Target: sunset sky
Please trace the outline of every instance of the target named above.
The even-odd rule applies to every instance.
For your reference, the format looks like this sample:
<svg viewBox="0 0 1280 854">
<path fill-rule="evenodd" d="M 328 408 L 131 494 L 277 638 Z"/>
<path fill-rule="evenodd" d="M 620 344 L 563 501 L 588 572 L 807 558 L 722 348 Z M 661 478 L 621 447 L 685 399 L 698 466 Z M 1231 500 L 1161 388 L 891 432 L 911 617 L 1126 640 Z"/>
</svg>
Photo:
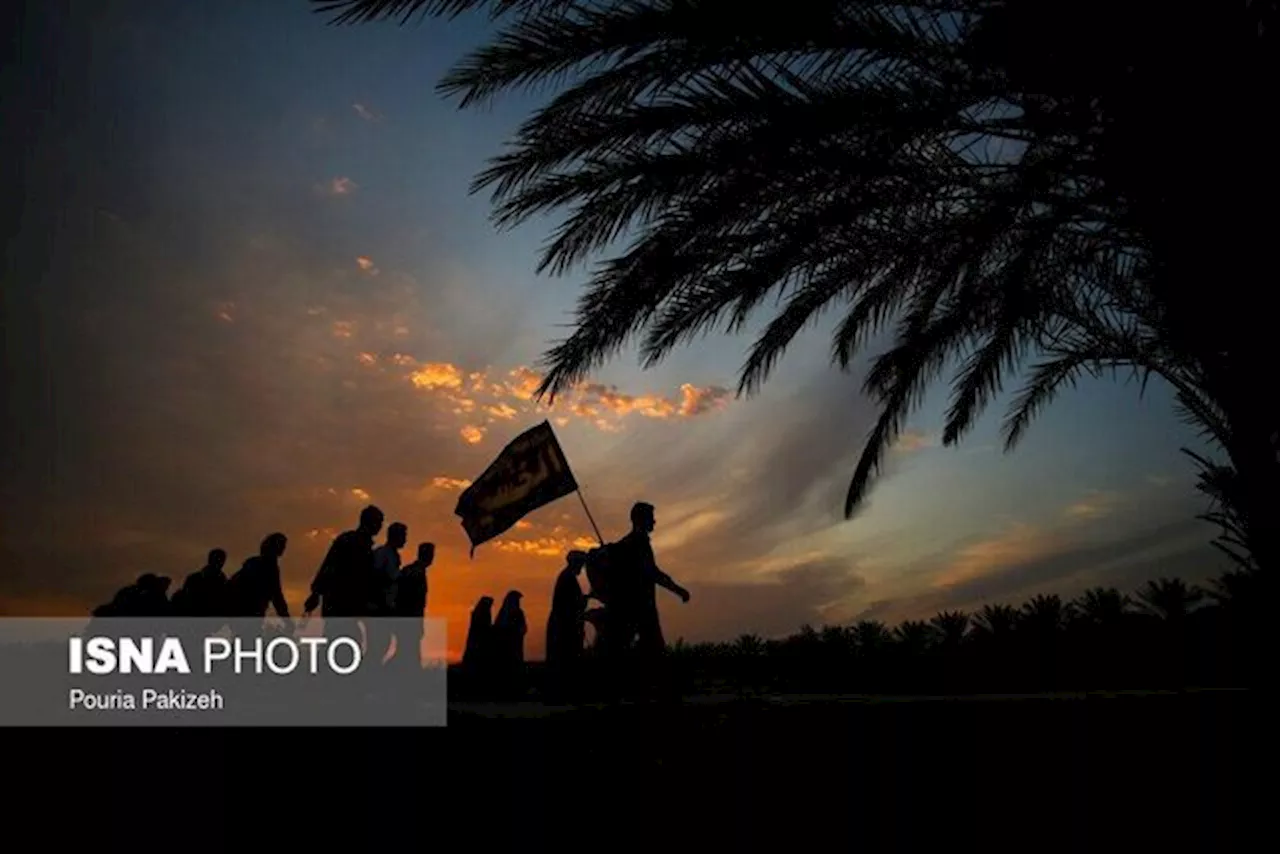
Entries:
<svg viewBox="0 0 1280 854">
<path fill-rule="evenodd" d="M 452 511 L 459 492 L 515 434 L 550 418 L 606 538 L 621 536 L 633 500 L 656 504 L 658 562 L 693 592 L 690 605 L 661 594 L 668 636 L 697 640 L 773 634 L 866 616 L 890 621 L 1050 591 L 1070 596 L 1095 583 L 1130 587 L 1158 574 L 1200 579 L 1223 567 L 1207 544 L 1214 530 L 1193 518 L 1205 508 L 1180 447 L 1196 440 L 1173 416 L 1167 389 L 1152 385 L 1143 401 L 1121 380 L 1092 382 L 1061 398 L 1013 455 L 1000 452 L 998 408 L 960 448 L 937 448 L 945 388 L 922 410 L 860 517 L 842 520 L 844 490 L 874 410 L 858 393 L 861 377 L 829 368 L 825 326 L 796 346 L 759 397 L 737 401 L 731 391 L 751 337 L 704 339 L 648 372 L 628 353 L 548 412 L 530 403 L 539 353 L 565 330 L 584 273 L 553 279 L 534 275 L 537 250 L 555 222 L 548 219 L 502 234 L 488 223 L 489 198 L 467 196 L 468 183 L 537 99 L 505 98 L 493 110 L 459 112 L 432 91 L 445 68 L 485 36 L 481 21 L 330 28 L 301 1 L 189 3 L 62 1 L 39 5 L 22 79 L 5 79 L 5 168 L 21 181 L 22 223 L 6 254 L 4 323 L 7 398 L 0 614 L 79 614 L 145 570 L 184 577 L 213 545 L 228 549 L 234 569 L 275 529 L 291 537 L 283 565 L 290 605 L 298 609 L 327 543 L 371 501 L 410 527 L 410 542 L 436 541 L 429 610 L 451 621 L 450 649 L 460 649 L 470 606 L 479 595 L 522 589 L 531 625 L 528 653 L 540 656 L 548 596 L 565 552 L 592 533 L 576 498 L 561 499 L 468 560 L 466 538 Z"/>
</svg>

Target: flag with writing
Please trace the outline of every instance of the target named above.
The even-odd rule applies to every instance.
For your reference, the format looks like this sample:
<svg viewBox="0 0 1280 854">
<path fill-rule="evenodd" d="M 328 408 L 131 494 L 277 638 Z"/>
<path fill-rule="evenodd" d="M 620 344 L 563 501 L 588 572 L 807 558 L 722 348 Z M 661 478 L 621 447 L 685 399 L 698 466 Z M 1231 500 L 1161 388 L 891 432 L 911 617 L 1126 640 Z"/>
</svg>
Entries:
<svg viewBox="0 0 1280 854">
<path fill-rule="evenodd" d="M 577 490 L 578 486 L 549 422 L 544 421 L 513 439 L 484 472 L 460 496 L 455 510 L 470 540 L 472 556 L 477 546 L 506 532 L 527 514 Z"/>
</svg>

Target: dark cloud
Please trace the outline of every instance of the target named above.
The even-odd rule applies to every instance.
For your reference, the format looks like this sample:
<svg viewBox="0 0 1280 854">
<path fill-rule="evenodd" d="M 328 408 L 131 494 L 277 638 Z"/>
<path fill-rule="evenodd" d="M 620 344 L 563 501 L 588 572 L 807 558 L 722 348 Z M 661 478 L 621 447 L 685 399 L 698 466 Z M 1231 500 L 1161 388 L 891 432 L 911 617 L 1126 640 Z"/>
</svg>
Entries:
<svg viewBox="0 0 1280 854">
<path fill-rule="evenodd" d="M 1132 591 L 1148 579 L 1165 576 L 1180 577 L 1192 582 L 1204 580 L 1227 569 L 1222 557 L 1208 545 L 1214 529 L 1202 522 L 1190 519 L 1151 527 L 1130 536 L 1119 537 L 1102 543 L 1067 547 L 945 587 L 918 594 L 872 602 L 857 614 L 857 619 L 877 619 L 891 622 L 911 618 L 924 618 L 945 609 L 974 609 L 995 602 L 1018 604 L 1038 593 L 1056 593 L 1067 599 L 1092 586 L 1112 586 Z M 919 566 L 906 572 L 923 570 Z"/>
</svg>

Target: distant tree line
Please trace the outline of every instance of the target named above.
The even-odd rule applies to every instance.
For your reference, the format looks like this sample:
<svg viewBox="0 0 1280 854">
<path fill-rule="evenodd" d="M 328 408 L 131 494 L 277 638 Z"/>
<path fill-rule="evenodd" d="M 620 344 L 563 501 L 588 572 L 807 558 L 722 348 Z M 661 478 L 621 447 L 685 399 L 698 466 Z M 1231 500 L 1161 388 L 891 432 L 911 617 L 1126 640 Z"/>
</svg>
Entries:
<svg viewBox="0 0 1280 854">
<path fill-rule="evenodd" d="M 1069 602 L 1056 595 L 1038 595 L 1020 605 L 990 604 L 973 613 L 944 610 L 928 620 L 909 620 L 892 627 L 874 619 L 843 626 L 806 627 L 784 639 L 768 640 L 745 634 L 733 642 L 688 644 L 678 641 L 670 650 L 674 676 L 685 691 L 722 690 L 872 693 L 938 693 L 942 694 L 1253 687 L 1264 664 L 1262 613 L 1268 577 L 1258 571 L 1234 570 L 1214 579 L 1206 590 L 1172 577 L 1150 581 L 1130 596 L 1114 588 L 1096 587 Z"/>
</svg>

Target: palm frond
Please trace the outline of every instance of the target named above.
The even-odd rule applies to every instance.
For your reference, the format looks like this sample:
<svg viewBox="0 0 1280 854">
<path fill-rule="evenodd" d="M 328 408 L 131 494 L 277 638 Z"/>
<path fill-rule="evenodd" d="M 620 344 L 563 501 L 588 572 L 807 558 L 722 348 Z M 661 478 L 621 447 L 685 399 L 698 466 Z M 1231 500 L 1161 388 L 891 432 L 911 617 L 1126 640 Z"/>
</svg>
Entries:
<svg viewBox="0 0 1280 854">
<path fill-rule="evenodd" d="M 330 24 L 341 25 L 373 22 L 399 17 L 399 24 L 404 25 L 414 18 L 439 17 L 454 18 L 464 13 L 486 7 L 493 18 L 518 10 L 537 11 L 549 11 L 559 6 L 566 6 L 572 0 L 311 0 L 314 14 L 332 14 Z"/>
<path fill-rule="evenodd" d="M 1151 17 L 1107 2 L 1017 4 L 994 0 L 920 0 L 911 4 L 826 0 L 784 5 L 702 0 L 313 0 L 313 8 L 340 23 L 486 12 L 496 23 L 493 36 L 452 68 L 437 88 L 466 107 L 525 86 L 554 91 L 472 184 L 491 193 L 496 225 L 510 228 L 544 213 L 563 215 L 539 255 L 538 270 L 559 275 L 595 259 L 568 336 L 547 349 L 537 398 L 554 398 L 635 342 L 644 366 L 657 364 L 675 347 L 714 330 L 738 334 L 771 303 L 775 307 L 740 371 L 738 394 L 756 393 L 799 334 L 826 312 L 838 312 L 830 357 L 847 370 L 872 340 L 892 330 L 891 346 L 875 358 L 862 389 L 882 407 L 850 480 L 846 516 L 863 500 L 887 451 L 927 388 L 955 364 L 942 439 L 952 445 L 968 431 L 1001 390 L 1037 357 L 1003 421 L 1005 447 L 1011 450 L 1054 395 L 1086 373 L 1127 370 L 1143 391 L 1152 376 L 1170 382 L 1182 417 L 1224 448 L 1235 440 L 1241 366 L 1260 360 L 1260 347 L 1222 321 L 1200 330 L 1203 294 L 1185 297 L 1166 255 L 1177 238 L 1152 232 L 1162 200 L 1169 197 L 1167 176 L 1147 166 L 1153 144 L 1173 133 L 1149 129 L 1172 77 L 1188 82 L 1186 57 L 1168 47 L 1193 31 L 1188 16 Z M 1243 46 L 1260 69 L 1274 39 L 1274 2 L 1236 11 Z M 1250 541 L 1244 528 L 1220 542 L 1235 551 Z M 1226 281 L 1236 302 L 1246 288 Z"/>
<path fill-rule="evenodd" d="M 487 4 L 491 0 L 311 0 L 314 14 L 332 15 L 330 22 L 339 25 L 369 22 L 399 17 L 401 24 L 408 23 L 413 17 L 454 16 L 470 9 Z"/>
</svg>

